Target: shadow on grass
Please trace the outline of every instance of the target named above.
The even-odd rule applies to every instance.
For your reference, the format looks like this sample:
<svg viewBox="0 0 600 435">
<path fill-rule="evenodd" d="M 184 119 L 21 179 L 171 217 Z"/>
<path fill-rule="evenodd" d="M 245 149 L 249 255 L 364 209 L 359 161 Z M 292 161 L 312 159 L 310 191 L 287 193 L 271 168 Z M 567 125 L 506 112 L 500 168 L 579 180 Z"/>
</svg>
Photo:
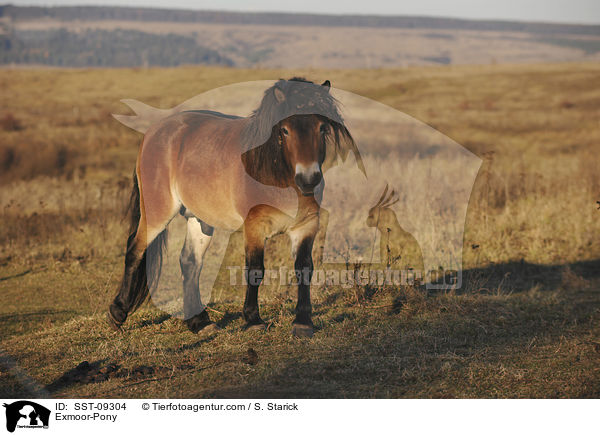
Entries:
<svg viewBox="0 0 600 435">
<path fill-rule="evenodd" d="M 129 330 L 140 329 L 150 326 L 159 325 L 174 317 L 171 314 L 164 313 L 149 319 L 142 320 L 133 325 Z M 223 317 L 217 323 L 220 328 L 224 328 L 228 326 L 228 325 L 241 317 L 241 313 L 237 312 L 232 313 L 225 313 Z"/>
<path fill-rule="evenodd" d="M 226 312 L 223 316 L 217 323 L 218 326 L 223 329 L 227 327 L 228 325 L 242 317 L 242 316 L 241 312 Z"/>
<path fill-rule="evenodd" d="M 144 320 L 139 322 L 135 327 L 131 328 L 132 329 L 138 329 L 143 328 L 149 326 L 158 325 L 163 323 L 171 318 L 171 315 L 167 314 L 161 314 L 160 316 L 153 318 Z"/>
<path fill-rule="evenodd" d="M 597 333 L 592 328 L 600 312 L 600 296 L 589 280 L 600 279 L 600 260 L 550 266 L 513 262 L 464 271 L 465 288 L 450 295 L 433 292 L 409 301 L 397 310 L 367 310 L 360 306 L 331 306 L 328 299 L 314 308 L 324 316 L 333 308 L 338 312 L 325 323 L 312 342 L 292 341 L 283 348 L 273 347 L 268 340 L 258 350 L 262 357 L 255 366 L 256 374 L 243 383 L 232 384 L 224 388 L 202 390 L 202 397 L 244 398 L 249 397 L 309 397 L 313 398 L 374 397 L 600 397 L 600 383 L 595 375 L 598 355 L 593 350 L 594 343 L 598 342 Z M 97 383 L 118 375 L 104 359 L 67 371 L 47 387 L 52 392 L 57 392 L 79 383 Z M 172 375 L 162 368 L 143 366 L 151 375 L 138 368 L 129 369 L 123 376 L 130 376 L 135 370 L 142 372 L 138 382 L 158 382 Z M 72 312 L 48 310 L 0 317 L 0 322 L 28 318 L 35 321 Z M 216 334 L 172 350 L 179 353 L 211 345 Z M 226 327 L 242 316 L 239 312 L 226 313 L 219 323 L 221 327 Z M 208 369 L 224 361 L 211 359 L 205 367 L 179 367 L 183 373 Z M 582 347 L 569 349 L 563 345 L 566 336 L 578 340 Z M 170 317 L 165 314 L 145 322 L 147 326 L 158 324 Z M 553 300 L 552 290 L 570 288 Z M 528 290 L 541 285 L 538 296 L 527 294 Z M 510 367 L 515 367 L 520 377 L 511 378 Z M 262 361 L 269 363 L 262 372 Z M 126 392 L 126 384 L 117 391 Z"/>
<path fill-rule="evenodd" d="M 202 396 L 221 398 L 323 398 L 418 397 L 441 398 L 464 397 L 555 397 L 583 398 L 600 397 L 600 382 L 597 377 L 597 361 L 600 345 L 596 325 L 600 311 L 600 294 L 589 280 L 600 279 L 600 260 L 549 266 L 518 262 L 465 271 L 467 288 L 452 295 L 430 293 L 413 305 L 410 312 L 403 308 L 396 312 L 360 312 L 361 308 L 355 308 L 356 318 L 343 313 L 333 318 L 320 343 L 310 354 L 290 352 L 278 362 L 271 361 L 270 369 L 247 383 L 203 392 Z M 486 279 L 484 288 L 467 287 L 482 277 Z M 539 288 L 539 295 L 533 296 L 524 293 L 533 288 Z M 351 317 L 353 322 L 339 322 Z M 557 297 L 551 293 L 561 289 Z"/>
<path fill-rule="evenodd" d="M 458 294 L 464 294 L 475 291 L 492 293 L 497 292 L 507 292 L 516 293 L 527 291 L 536 285 L 551 286 L 570 278 L 566 272 L 571 271 L 573 276 L 586 280 L 600 277 L 600 259 L 555 265 L 543 265 L 522 261 L 497 264 L 492 264 L 479 268 L 474 268 L 463 271 L 463 286 L 454 292 Z M 430 290 L 428 294 L 435 295 L 445 290 Z"/>
<path fill-rule="evenodd" d="M 199 340 L 193 343 L 187 344 L 181 346 L 177 349 L 172 352 L 174 353 L 180 353 L 188 350 L 195 349 L 213 341 L 216 337 L 218 333 L 213 333 L 215 334 L 210 335 Z"/>
<path fill-rule="evenodd" d="M 78 313 L 73 310 L 57 310 L 47 309 L 30 312 L 14 313 L 10 314 L 0 315 L 0 338 L 5 339 L 10 336 L 17 333 L 22 333 L 31 331 L 38 327 L 45 322 L 49 321 L 54 322 L 64 322 L 72 318 Z"/>
<path fill-rule="evenodd" d="M 76 384 L 84 384 L 105 381 L 110 373 L 110 369 L 105 369 L 104 367 L 108 359 L 103 359 L 89 363 L 85 361 L 73 368 L 67 371 L 62 375 L 46 387 L 49 392 L 54 393 L 60 390 Z"/>
</svg>

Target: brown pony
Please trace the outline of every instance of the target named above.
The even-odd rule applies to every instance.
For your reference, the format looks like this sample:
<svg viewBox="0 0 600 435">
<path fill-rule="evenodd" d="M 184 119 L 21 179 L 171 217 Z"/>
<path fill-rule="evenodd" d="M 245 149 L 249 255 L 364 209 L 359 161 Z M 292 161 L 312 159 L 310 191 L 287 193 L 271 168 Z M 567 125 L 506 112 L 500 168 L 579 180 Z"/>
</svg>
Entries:
<svg viewBox="0 0 600 435">
<path fill-rule="evenodd" d="M 125 259 L 125 269 L 121 285 L 109 309 L 109 321 L 118 331 L 129 315 L 145 301 L 158 279 L 168 223 L 180 212 L 187 220 L 187 233 L 180 260 L 183 277 L 184 315 L 188 327 L 193 331 L 216 329 L 200 299 L 199 280 L 204 254 L 209 246 L 215 227 L 233 231 L 243 226 L 245 247 L 247 288 L 243 312 L 247 328 L 265 328 L 259 313 L 258 289 L 264 274 L 264 248 L 266 239 L 280 233 L 287 233 L 291 239 L 298 281 L 298 299 L 292 333 L 297 336 L 312 336 L 310 285 L 313 267 L 312 246 L 319 224 L 319 205 L 323 190 L 323 171 L 335 165 L 352 151 L 360 168 L 364 172 L 362 160 L 338 110 L 337 101 L 331 96 L 329 80 L 320 86 L 300 78 L 279 81 L 266 91 L 259 107 L 249 117 L 243 118 L 210 111 L 187 111 L 166 118 L 149 129 L 145 135 L 138 155 L 131 200 L 132 218 Z"/>
</svg>

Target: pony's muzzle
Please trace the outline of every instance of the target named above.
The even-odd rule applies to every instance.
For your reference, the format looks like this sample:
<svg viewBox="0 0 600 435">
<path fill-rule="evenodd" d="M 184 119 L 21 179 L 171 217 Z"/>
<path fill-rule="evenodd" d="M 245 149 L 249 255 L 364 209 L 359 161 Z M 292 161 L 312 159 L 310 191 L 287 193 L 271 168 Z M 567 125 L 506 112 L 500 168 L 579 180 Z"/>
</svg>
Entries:
<svg viewBox="0 0 600 435">
<path fill-rule="evenodd" d="M 308 196 L 313 195 L 315 187 L 319 185 L 322 180 L 322 175 L 320 167 L 317 162 L 307 168 L 300 164 L 297 164 L 296 167 L 295 182 L 301 191 L 303 195 Z"/>
</svg>

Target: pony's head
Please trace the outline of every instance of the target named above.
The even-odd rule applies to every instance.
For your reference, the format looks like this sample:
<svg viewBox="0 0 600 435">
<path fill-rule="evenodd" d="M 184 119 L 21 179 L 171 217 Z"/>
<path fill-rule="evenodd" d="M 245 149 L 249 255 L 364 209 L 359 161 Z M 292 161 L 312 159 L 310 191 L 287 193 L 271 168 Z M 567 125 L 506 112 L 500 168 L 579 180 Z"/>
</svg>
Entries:
<svg viewBox="0 0 600 435">
<path fill-rule="evenodd" d="M 277 181 L 292 180 L 303 194 L 307 196 L 312 195 L 323 178 L 323 171 L 337 164 L 338 156 L 344 161 L 349 151 L 353 151 L 358 166 L 364 172 L 364 166 L 352 137 L 343 122 L 336 99 L 330 94 L 330 84 L 328 80 L 319 85 L 301 78 L 295 77 L 289 80 L 280 80 L 266 90 L 259 108 L 253 112 L 244 137 L 247 149 L 257 148 L 253 155 L 253 174 L 268 178 L 275 178 L 270 181 L 279 184 Z"/>
<path fill-rule="evenodd" d="M 315 187 L 322 181 L 322 166 L 326 153 L 326 141 L 331 128 L 326 118 L 316 115 L 294 115 L 280 122 L 277 127 L 278 142 L 282 149 L 288 163 L 293 172 L 295 183 L 304 196 L 313 195 Z"/>
</svg>

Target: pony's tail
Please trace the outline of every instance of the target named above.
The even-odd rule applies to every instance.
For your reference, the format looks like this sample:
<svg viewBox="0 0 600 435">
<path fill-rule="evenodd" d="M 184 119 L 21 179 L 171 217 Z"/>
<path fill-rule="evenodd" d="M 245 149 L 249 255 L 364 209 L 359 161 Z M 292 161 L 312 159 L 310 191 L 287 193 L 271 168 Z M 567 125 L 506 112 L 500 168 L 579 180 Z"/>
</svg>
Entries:
<svg viewBox="0 0 600 435">
<path fill-rule="evenodd" d="M 131 280 L 130 297 L 130 312 L 137 310 L 148 298 L 150 294 L 157 286 L 162 265 L 163 253 L 167 246 L 167 229 L 165 229 L 154 239 L 146 249 L 138 267 L 134 272 Z M 127 245 L 127 252 L 134 248 L 134 239 L 139 227 L 141 218 L 140 205 L 140 193 L 137 175 L 134 170 L 133 183 L 134 183 L 129 203 L 130 224 L 129 235 Z"/>
</svg>

